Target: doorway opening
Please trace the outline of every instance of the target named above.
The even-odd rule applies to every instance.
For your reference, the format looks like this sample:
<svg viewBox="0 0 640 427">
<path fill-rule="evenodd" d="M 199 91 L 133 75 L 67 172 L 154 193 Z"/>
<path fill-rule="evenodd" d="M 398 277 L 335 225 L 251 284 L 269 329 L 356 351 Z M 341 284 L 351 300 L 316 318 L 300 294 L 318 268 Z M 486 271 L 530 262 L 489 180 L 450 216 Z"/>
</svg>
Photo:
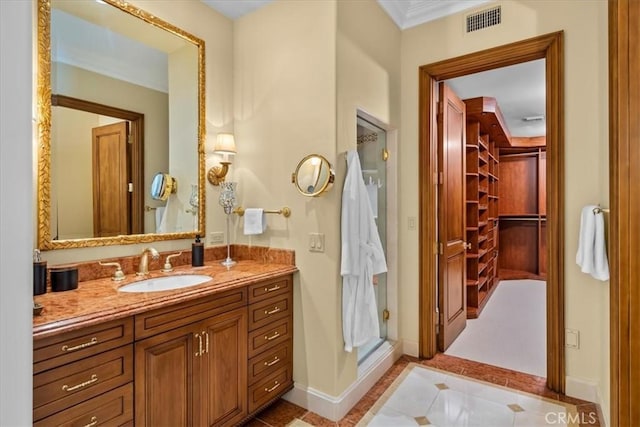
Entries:
<svg viewBox="0 0 640 427">
<path fill-rule="evenodd" d="M 462 158 L 466 161 L 461 174 L 465 184 L 466 205 L 462 213 L 466 218 L 464 231 L 466 267 L 466 325 L 458 335 L 449 336 L 446 347 L 438 349 L 446 354 L 542 377 L 546 377 L 546 195 L 545 59 L 527 62 L 446 80 L 438 85 L 446 85 L 450 93 L 458 98 L 467 118 L 460 128 L 466 138 Z"/>
<path fill-rule="evenodd" d="M 442 330 L 447 321 L 462 317 L 456 308 L 466 296 L 466 279 L 463 266 L 466 235 L 459 230 L 457 239 L 447 239 L 454 235 L 441 232 L 447 217 L 459 225 L 464 223 L 460 217 L 445 216 L 444 203 L 438 203 L 446 188 L 443 184 L 448 172 L 443 167 L 442 148 L 438 149 L 438 115 L 444 111 L 437 106 L 438 84 L 449 79 L 540 59 L 545 59 L 546 98 L 545 103 L 546 133 L 546 156 L 544 168 L 547 181 L 547 191 L 544 198 L 547 213 L 544 234 L 546 245 L 544 252 L 547 273 L 546 318 L 547 387 L 555 391 L 564 392 L 565 371 L 564 362 L 564 293 L 563 270 L 564 233 L 563 226 L 564 211 L 563 178 L 563 89 L 562 32 L 557 32 L 420 67 L 420 160 L 420 353 L 420 357 L 431 358 L 438 352 L 436 327 Z M 446 281 L 457 282 L 460 290 L 452 293 L 455 298 L 449 298 L 441 291 Z M 462 193 L 458 192 L 453 199 L 462 208 L 467 202 L 462 199 Z M 442 307 L 452 309 L 447 313 L 437 311 Z"/>
</svg>

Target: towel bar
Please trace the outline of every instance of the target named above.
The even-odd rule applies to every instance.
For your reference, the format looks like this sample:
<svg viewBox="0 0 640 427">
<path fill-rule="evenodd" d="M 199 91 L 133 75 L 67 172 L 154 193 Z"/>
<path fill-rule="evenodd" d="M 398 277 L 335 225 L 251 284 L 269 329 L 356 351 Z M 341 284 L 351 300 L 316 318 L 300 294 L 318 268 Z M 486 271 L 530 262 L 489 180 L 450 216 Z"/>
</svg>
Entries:
<svg viewBox="0 0 640 427">
<path fill-rule="evenodd" d="M 287 218 L 291 215 L 291 210 L 290 208 L 286 206 L 278 210 L 264 210 L 264 213 L 273 214 L 280 214 Z M 243 216 L 245 212 L 244 208 L 240 206 L 233 210 L 233 213 L 235 213 L 239 215 L 239 216 Z"/>
<path fill-rule="evenodd" d="M 602 208 L 598 206 L 593 209 L 593 214 L 605 213 L 609 213 L 610 211 L 610 209 L 608 208 Z"/>
</svg>

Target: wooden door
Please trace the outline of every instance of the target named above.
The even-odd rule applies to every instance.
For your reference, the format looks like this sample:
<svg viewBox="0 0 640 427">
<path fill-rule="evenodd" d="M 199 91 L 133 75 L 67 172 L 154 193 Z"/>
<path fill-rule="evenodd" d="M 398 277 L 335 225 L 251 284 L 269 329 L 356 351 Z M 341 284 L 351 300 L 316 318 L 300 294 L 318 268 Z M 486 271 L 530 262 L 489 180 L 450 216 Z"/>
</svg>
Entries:
<svg viewBox="0 0 640 427">
<path fill-rule="evenodd" d="M 438 123 L 438 167 L 440 184 L 438 188 L 438 234 L 439 248 L 438 269 L 438 305 L 440 316 L 440 325 L 438 337 L 438 346 L 440 351 L 445 351 L 466 326 L 466 261 L 465 257 L 466 233 L 466 150 L 465 146 L 466 124 L 465 105 L 447 85 L 439 83 Z"/>
<path fill-rule="evenodd" d="M 130 220 L 130 200 L 128 184 L 130 180 L 130 170 L 127 153 L 128 147 L 127 141 L 128 129 L 128 122 L 124 121 L 113 124 L 99 127 L 92 129 L 93 165 L 93 201 L 94 211 L 93 215 L 94 237 L 104 237 L 131 234 Z"/>
<path fill-rule="evenodd" d="M 205 321 L 201 325 L 201 335 L 204 341 L 204 356 L 199 375 L 201 379 L 200 401 L 198 402 L 201 406 L 197 412 L 200 419 L 195 419 L 195 425 L 205 426 L 218 426 L 235 425 L 248 415 L 247 400 L 247 308 L 240 308 Z"/>
<path fill-rule="evenodd" d="M 197 425 L 194 421 L 194 405 L 202 400 L 197 392 L 200 388 L 199 374 L 202 357 L 196 354 L 199 350 L 198 345 L 193 345 L 200 339 L 195 334 L 193 325 L 188 325 L 135 343 L 135 425 L 152 427 L 159 426 L 186 426 Z"/>
</svg>

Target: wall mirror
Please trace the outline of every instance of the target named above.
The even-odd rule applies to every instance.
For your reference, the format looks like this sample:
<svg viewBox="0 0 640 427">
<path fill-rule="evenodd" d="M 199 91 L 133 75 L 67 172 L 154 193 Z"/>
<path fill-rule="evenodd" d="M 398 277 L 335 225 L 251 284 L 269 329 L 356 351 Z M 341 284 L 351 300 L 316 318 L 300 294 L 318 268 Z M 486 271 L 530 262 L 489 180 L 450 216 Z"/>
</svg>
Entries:
<svg viewBox="0 0 640 427">
<path fill-rule="evenodd" d="M 179 28 L 125 2 L 116 1 L 38 0 L 38 245 L 45 250 L 148 242 L 152 241 L 193 238 L 197 234 L 204 235 L 205 213 L 204 159 L 205 116 L 204 109 L 204 41 Z M 152 198 L 152 181 L 159 171 L 169 174 L 182 184 L 163 201 Z M 192 200 L 200 201 L 195 207 Z"/>
<path fill-rule="evenodd" d="M 295 171 L 292 175 L 292 182 L 300 193 L 306 196 L 315 197 L 320 195 L 331 188 L 335 179 L 335 175 L 328 160 L 323 156 L 316 154 L 312 154 L 303 158 L 297 166 Z"/>
</svg>

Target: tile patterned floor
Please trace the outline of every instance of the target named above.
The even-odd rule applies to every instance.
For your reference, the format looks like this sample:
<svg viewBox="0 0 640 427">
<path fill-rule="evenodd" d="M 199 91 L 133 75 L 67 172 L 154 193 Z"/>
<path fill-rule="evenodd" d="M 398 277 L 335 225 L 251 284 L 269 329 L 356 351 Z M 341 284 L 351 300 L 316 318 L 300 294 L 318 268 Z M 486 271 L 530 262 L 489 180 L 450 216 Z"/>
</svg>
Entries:
<svg viewBox="0 0 640 427">
<path fill-rule="evenodd" d="M 575 405 L 580 420 L 585 421 L 579 426 L 600 426 L 597 416 L 597 405 L 584 401 L 559 394 L 546 389 L 544 378 L 538 377 L 438 353 L 432 360 L 421 360 L 407 356 L 402 356 L 380 379 L 369 391 L 351 410 L 344 418 L 337 422 L 333 422 L 284 400 L 280 400 L 270 407 L 260 413 L 246 425 L 250 427 L 268 427 L 303 426 L 307 424 L 320 427 L 352 427 L 362 420 L 385 392 L 403 372 L 410 363 L 414 363 L 479 380 L 520 391 Z M 430 421 L 421 418 L 425 415 L 417 414 L 418 424 Z M 449 387 L 444 381 L 441 387 Z M 515 406 L 510 411 L 518 411 Z"/>
</svg>

